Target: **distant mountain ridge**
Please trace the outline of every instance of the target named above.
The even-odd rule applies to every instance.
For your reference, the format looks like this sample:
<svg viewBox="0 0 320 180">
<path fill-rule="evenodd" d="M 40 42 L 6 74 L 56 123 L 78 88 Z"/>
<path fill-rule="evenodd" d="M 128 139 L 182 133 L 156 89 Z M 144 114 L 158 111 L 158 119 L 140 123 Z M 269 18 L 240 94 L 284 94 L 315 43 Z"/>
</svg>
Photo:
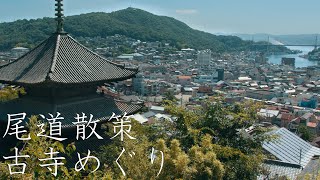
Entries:
<svg viewBox="0 0 320 180">
<path fill-rule="evenodd" d="M 104 37 L 119 34 L 144 41 L 164 41 L 169 42 L 181 48 L 184 47 L 189 47 L 199 49 L 211 49 L 216 52 L 227 51 L 240 51 L 245 50 L 250 46 L 252 42 L 242 40 L 238 37 L 234 36 L 219 36 L 193 29 L 184 23 L 170 17 L 158 16 L 142 10 L 133 8 L 128 8 L 123 10 L 107 13 L 101 12 L 84 14 L 66 17 L 65 20 L 65 30 L 76 38 L 79 37 Z M 55 32 L 55 23 L 54 18 L 41 18 L 43 19 L 23 20 L 18 20 L 14 22 L 4 23 L 0 23 L 0 50 L 8 50 L 16 46 L 33 47 Z"/>
<path fill-rule="evenodd" d="M 254 40 L 255 42 L 260 41 L 268 41 L 268 36 L 270 40 L 271 41 L 276 41 L 281 43 L 285 45 L 314 45 L 316 42 L 316 37 L 319 35 L 315 34 L 303 34 L 283 35 L 275 35 L 269 34 L 260 33 L 256 34 L 232 34 L 239 37 L 243 40 Z M 320 42 L 320 35 L 318 38 L 318 45 Z"/>
</svg>

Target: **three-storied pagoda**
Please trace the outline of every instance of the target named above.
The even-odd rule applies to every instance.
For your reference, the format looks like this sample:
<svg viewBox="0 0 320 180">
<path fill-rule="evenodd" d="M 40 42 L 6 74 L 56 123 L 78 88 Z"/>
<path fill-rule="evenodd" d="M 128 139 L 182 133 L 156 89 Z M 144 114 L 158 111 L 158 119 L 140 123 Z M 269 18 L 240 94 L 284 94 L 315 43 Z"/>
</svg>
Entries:
<svg viewBox="0 0 320 180">
<path fill-rule="evenodd" d="M 56 0 L 56 13 L 57 29 L 55 33 L 29 52 L 15 61 L 0 67 L 0 82 L 22 86 L 26 89 L 27 95 L 15 100 L 5 103 L 0 104 L 0 122 L 2 127 L 6 127 L 7 121 L 7 114 L 12 114 L 26 112 L 28 116 L 42 114 L 47 116 L 49 112 L 54 115 L 60 112 L 65 119 L 61 121 L 64 128 L 73 128 L 74 117 L 78 114 L 85 113 L 88 115 L 93 114 L 95 120 L 100 120 L 101 123 L 109 119 L 113 112 L 119 115 L 126 114 L 132 114 L 138 111 L 142 108 L 142 104 L 121 101 L 105 95 L 97 94 L 97 86 L 107 83 L 115 82 L 125 80 L 134 77 L 137 73 L 139 69 L 127 68 L 109 61 L 83 46 L 64 31 L 63 26 L 64 18 L 62 6 L 62 0 Z"/>
</svg>

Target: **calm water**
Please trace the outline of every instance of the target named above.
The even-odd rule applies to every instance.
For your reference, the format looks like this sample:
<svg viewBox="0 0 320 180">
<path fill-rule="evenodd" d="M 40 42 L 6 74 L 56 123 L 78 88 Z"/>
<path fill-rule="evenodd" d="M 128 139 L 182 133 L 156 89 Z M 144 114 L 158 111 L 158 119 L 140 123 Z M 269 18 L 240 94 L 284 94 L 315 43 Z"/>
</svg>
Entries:
<svg viewBox="0 0 320 180">
<path fill-rule="evenodd" d="M 320 66 L 320 62 L 312 61 L 299 57 L 299 55 L 307 54 L 307 53 L 312 51 L 314 48 L 315 47 L 301 46 L 288 46 L 287 48 L 294 50 L 299 50 L 303 52 L 301 54 L 297 54 L 279 55 L 272 55 L 268 57 L 269 59 L 269 63 L 276 64 L 281 64 L 281 60 L 283 57 L 287 57 L 294 58 L 296 59 L 295 66 L 296 64 L 296 68 L 303 67 L 314 66 L 319 64 Z"/>
</svg>

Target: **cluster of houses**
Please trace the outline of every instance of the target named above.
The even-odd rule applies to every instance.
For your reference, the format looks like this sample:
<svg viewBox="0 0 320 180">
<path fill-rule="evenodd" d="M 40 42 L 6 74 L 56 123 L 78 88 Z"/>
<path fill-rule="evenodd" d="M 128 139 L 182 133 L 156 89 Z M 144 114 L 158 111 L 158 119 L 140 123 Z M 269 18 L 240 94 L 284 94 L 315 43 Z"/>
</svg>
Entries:
<svg viewBox="0 0 320 180">
<path fill-rule="evenodd" d="M 250 100 L 264 103 L 265 107 L 258 111 L 261 123 L 268 124 L 277 127 L 274 132 L 284 138 L 277 144 L 264 144 L 265 150 L 274 155 L 275 159 L 267 159 L 265 166 L 269 167 L 270 173 L 274 176 L 282 170 L 292 174 L 285 174 L 289 177 L 296 177 L 306 169 L 314 156 L 320 155 L 320 150 L 315 148 L 320 147 L 320 138 L 316 138 L 320 133 L 320 109 L 318 104 L 320 96 L 320 66 L 295 69 L 291 64 L 276 65 L 268 64 L 266 59 L 261 53 L 253 52 L 214 53 L 209 50 L 198 51 L 190 48 L 178 50 L 165 42 L 144 42 L 119 35 L 109 37 L 93 39 L 84 38 L 80 40 L 90 47 L 97 42 L 103 42 L 103 47 L 94 48 L 95 52 L 106 57 L 111 61 L 121 64 L 127 67 L 139 67 L 139 72 L 134 78 L 101 87 L 97 90 L 116 98 L 143 101 L 148 108 L 146 112 L 133 115 L 135 119 L 142 124 L 157 124 L 165 120 L 174 121 L 175 118 L 167 114 L 163 107 L 159 106 L 161 101 L 167 96 L 168 92 L 177 98 L 179 104 L 191 109 L 203 105 L 205 99 L 215 96 L 223 97 L 224 103 L 229 104 Z M 0 53 L 0 65 L 20 56 L 28 50 L 25 48 L 15 48 L 10 53 Z M 301 126 L 305 127 L 315 136 L 311 143 L 301 139 L 299 130 Z M 283 151 L 292 157 L 285 156 L 273 149 L 278 146 Z M 296 149 L 290 149 L 291 144 L 286 142 L 299 142 Z M 121 54 L 115 52 L 131 51 Z"/>
</svg>

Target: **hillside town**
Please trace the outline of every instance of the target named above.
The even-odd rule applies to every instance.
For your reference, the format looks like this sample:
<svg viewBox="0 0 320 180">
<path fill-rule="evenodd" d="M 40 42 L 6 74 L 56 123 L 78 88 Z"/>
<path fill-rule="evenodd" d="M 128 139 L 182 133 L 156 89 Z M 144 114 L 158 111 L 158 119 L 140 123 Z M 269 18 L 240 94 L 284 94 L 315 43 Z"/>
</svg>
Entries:
<svg viewBox="0 0 320 180">
<path fill-rule="evenodd" d="M 144 42 L 118 35 L 107 38 L 104 46 L 109 46 L 104 48 L 95 48 L 94 51 L 99 54 L 106 57 L 110 61 L 122 64 L 126 67 L 139 67 L 139 72 L 135 78 L 125 81 L 104 86 L 108 93 L 112 93 L 116 96 L 126 98 L 136 98 L 149 103 L 149 107 L 152 105 L 157 105 L 170 94 L 174 95 L 178 100 L 180 104 L 189 108 L 202 104 L 203 100 L 210 98 L 212 96 L 219 96 L 223 97 L 225 103 L 229 104 L 247 99 L 264 103 L 268 106 L 259 112 L 270 123 L 292 130 L 297 130 L 295 124 L 303 124 L 315 133 L 319 133 L 319 128 L 318 105 L 320 89 L 319 73 L 320 67 L 294 68 L 294 64 L 286 63 L 282 65 L 269 64 L 263 53 L 255 52 L 225 53 L 213 53 L 209 50 L 197 50 L 188 48 L 177 50 L 168 43 L 154 42 Z M 8 52 L 1 52 L 0 60 L 2 64 L 6 64 L 18 58 L 29 51 L 29 48 L 17 47 Z M 113 51 L 121 52 L 121 47 L 126 47 L 132 49 L 132 53 L 128 54 L 120 54 L 112 58 Z"/>
<path fill-rule="evenodd" d="M 282 66 L 268 63 L 267 59 L 263 53 L 257 52 L 213 53 L 209 50 L 197 50 L 188 48 L 179 50 L 167 43 L 161 42 L 144 42 L 118 35 L 107 38 L 103 48 L 98 47 L 94 49 L 95 52 L 105 57 L 110 61 L 129 67 L 139 67 L 139 72 L 136 77 L 125 81 L 111 84 L 106 84 L 105 89 L 116 96 L 126 98 L 137 98 L 150 104 L 157 105 L 170 94 L 174 95 L 178 99 L 178 103 L 189 108 L 199 105 L 205 100 L 213 96 L 219 96 L 223 97 L 225 103 L 232 103 L 241 101 L 245 99 L 249 99 L 254 101 L 263 102 L 267 105 L 266 109 L 261 109 L 261 115 L 266 117 L 269 122 L 276 125 L 290 129 L 294 128 L 295 123 L 299 124 L 302 120 L 305 125 L 315 133 L 319 133 L 317 114 L 320 88 L 319 73 L 320 67 L 315 66 L 303 68 L 295 68 L 292 62 L 283 60 Z M 13 61 L 29 51 L 29 48 L 17 47 L 8 52 L 1 52 L 0 60 L 3 65 Z M 123 49 L 129 49 L 133 53 L 122 54 Z M 115 51 L 119 53 L 115 57 L 113 54 Z"/>
<path fill-rule="evenodd" d="M 313 173 L 317 165 L 315 157 L 320 155 L 320 109 L 318 104 L 320 96 L 320 67 L 295 68 L 294 59 L 283 59 L 281 65 L 269 64 L 264 53 L 248 51 L 229 53 L 214 53 L 209 50 L 199 50 L 188 48 L 179 50 L 165 42 L 143 42 L 120 35 L 97 39 L 84 38 L 79 40 L 88 46 L 94 47 L 93 51 L 102 56 L 106 57 L 109 61 L 121 64 L 125 67 L 139 67 L 139 72 L 134 78 L 119 82 L 111 83 L 100 87 L 96 90 L 120 100 L 144 102 L 145 108 L 143 112 L 133 115 L 133 118 L 142 124 L 158 124 L 166 120 L 174 121 L 175 117 L 168 114 L 162 104 L 163 100 L 173 100 L 180 106 L 192 111 L 200 106 L 204 106 L 206 102 L 219 97 L 223 104 L 233 104 L 238 102 L 251 101 L 262 103 L 263 107 L 257 113 L 260 117 L 258 126 L 266 126 L 275 128 L 274 133 L 280 136 L 280 140 L 271 144 L 267 143 L 263 146 L 276 160 L 267 159 L 264 165 L 269 171 L 272 176 L 279 175 L 285 175 L 293 179 L 302 174 Z M 13 61 L 29 51 L 26 47 L 15 47 L 10 52 L 0 52 L 0 63 L 4 65 Z M 244 134 L 249 137 L 255 127 L 244 130 Z M 286 154 L 280 154 L 287 149 L 292 149 Z M 0 88 L 5 88 L 7 84 L 1 84 Z"/>
<path fill-rule="evenodd" d="M 135 179 L 256 179 L 260 180 L 297 179 L 318 179 L 320 174 L 320 65 L 298 66 L 295 58 L 282 56 L 280 64 L 273 64 L 267 57 L 276 54 L 299 54 L 301 50 L 291 50 L 278 40 L 276 47 L 271 41 L 263 42 L 246 41 L 234 36 L 218 36 L 193 29 L 186 25 L 171 18 L 159 16 L 131 7 L 125 10 L 108 14 L 100 13 L 92 13 L 72 17 L 66 21 L 70 26 L 64 26 L 65 21 L 62 0 L 56 0 L 55 9 L 55 23 L 49 18 L 34 20 L 19 20 L 16 24 L 4 23 L 1 40 L 5 40 L 1 47 L 11 49 L 0 51 L 0 116 L 0 130 L 1 134 L 0 169 L 0 179 L 19 179 L 24 176 L 10 176 L 27 173 L 30 179 L 112 179 L 127 179 L 125 171 Z M 314 52 L 300 57 L 318 60 L 320 55 L 316 39 Z M 99 161 L 96 170 L 90 172 L 92 162 L 86 166 L 89 158 Z M 39 165 L 48 169 L 36 167 L 40 161 L 55 160 L 55 164 Z M 184 14 L 198 14 L 197 10 L 175 10 Z M 18 158 L 31 158 L 28 164 L 18 164 Z M 124 142 L 124 134 L 132 141 L 139 134 L 142 138 L 131 142 Z M 32 28 L 32 32 L 24 34 L 20 32 L 26 26 Z M 131 132 L 131 120 L 138 125 L 137 131 Z M 24 116 L 19 119 L 9 119 L 15 115 L 20 112 Z M 132 162 L 119 159 L 125 154 L 129 154 L 126 160 L 136 159 Z M 76 160 L 70 156 L 77 154 L 79 159 L 78 163 L 71 164 Z M 50 129 L 42 122 L 39 118 L 48 120 Z M 50 32 L 49 24 L 56 28 L 56 32 Z M 60 153 L 68 158 L 53 158 Z M 20 165 L 24 168 L 11 169 L 12 165 Z M 41 127 L 41 133 L 32 132 L 37 127 Z M 10 158 L 15 160 L 15 164 L 6 164 Z M 121 138 L 119 142 L 112 139 L 120 134 Z M 269 46 L 279 50 L 272 54 Z M 14 147 L 16 157 L 9 155 Z M 44 160 L 41 153 L 52 157 Z M 41 113 L 48 113 L 52 118 L 47 118 Z M 44 132 L 46 128 L 50 130 L 50 136 Z M 57 165 L 65 166 L 58 172 Z M 86 128 L 92 133 L 86 137 Z M 49 166 L 55 165 L 55 174 Z M 49 148 L 51 153 L 42 152 Z M 10 129 L 10 122 L 16 122 Z M 11 170 L 22 171 L 13 174 Z M 101 169 L 99 158 L 103 161 Z M 87 152 L 87 158 L 81 158 Z M 142 22 L 147 27 L 140 27 Z M 145 40 L 138 40 L 139 35 Z M 53 113 L 59 114 L 54 119 Z M 7 136 L 15 135 L 17 139 Z M 28 118 L 26 114 L 35 116 Z M 39 137 L 52 138 L 47 140 Z M 17 37 L 11 39 L 8 35 Z M 78 113 L 82 113 L 82 120 Z M 168 172 L 161 172 L 162 168 Z"/>
</svg>

